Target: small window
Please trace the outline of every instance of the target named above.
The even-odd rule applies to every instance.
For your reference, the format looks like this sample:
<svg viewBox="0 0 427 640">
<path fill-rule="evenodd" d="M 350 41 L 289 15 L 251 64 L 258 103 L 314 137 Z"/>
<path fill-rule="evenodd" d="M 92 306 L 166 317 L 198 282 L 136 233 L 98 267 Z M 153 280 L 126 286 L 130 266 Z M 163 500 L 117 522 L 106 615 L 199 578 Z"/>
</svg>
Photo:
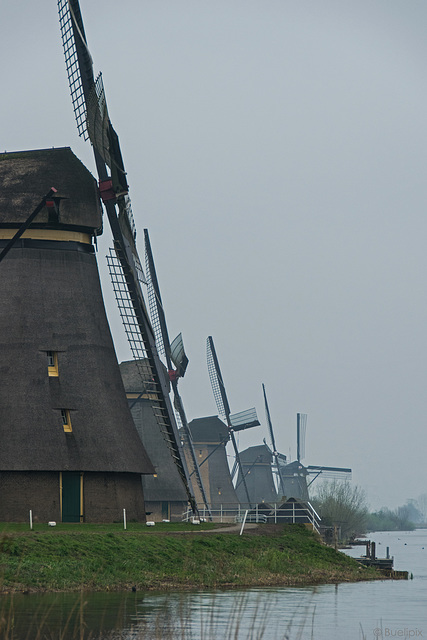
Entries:
<svg viewBox="0 0 427 640">
<path fill-rule="evenodd" d="M 64 432 L 72 432 L 72 428 L 70 415 L 70 411 L 67 409 L 61 409 L 61 413 L 62 421 Z"/>
<path fill-rule="evenodd" d="M 58 357 L 57 352 L 53 351 L 48 351 L 47 353 L 48 369 L 48 374 L 49 376 L 58 377 L 59 373 L 58 372 Z"/>
</svg>

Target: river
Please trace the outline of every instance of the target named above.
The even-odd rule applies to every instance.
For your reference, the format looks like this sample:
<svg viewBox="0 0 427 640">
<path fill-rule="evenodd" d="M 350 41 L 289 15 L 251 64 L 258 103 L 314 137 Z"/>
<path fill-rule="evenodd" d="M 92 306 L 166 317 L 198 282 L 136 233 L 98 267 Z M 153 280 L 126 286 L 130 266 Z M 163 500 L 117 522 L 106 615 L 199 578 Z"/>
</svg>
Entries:
<svg viewBox="0 0 427 640">
<path fill-rule="evenodd" d="M 350 639 L 371 640 L 386 638 L 427 638 L 427 530 L 417 530 L 413 532 L 385 532 L 371 533 L 368 537 L 376 542 L 378 557 L 385 557 L 387 545 L 394 558 L 395 569 L 409 571 L 414 577 L 407 581 L 381 581 L 294 588 L 284 587 L 227 591 L 170 593 L 120 593 L 20 595 L 1 598 L 1 614 L 8 627 L 1 636 L 2 640 L 88 640 L 141 640 L 156 639 L 205 640 L 240 639 L 335 640 Z M 345 552 L 356 557 L 364 551 L 364 547 L 356 547 Z"/>
</svg>

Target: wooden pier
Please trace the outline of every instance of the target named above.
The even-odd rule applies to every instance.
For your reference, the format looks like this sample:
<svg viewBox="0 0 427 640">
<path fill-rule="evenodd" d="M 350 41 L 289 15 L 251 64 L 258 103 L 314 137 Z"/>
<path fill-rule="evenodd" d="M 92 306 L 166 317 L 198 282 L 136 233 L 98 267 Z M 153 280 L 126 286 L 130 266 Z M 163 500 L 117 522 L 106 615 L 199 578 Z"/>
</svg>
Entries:
<svg viewBox="0 0 427 640">
<path fill-rule="evenodd" d="M 395 571 L 393 568 L 394 560 L 393 556 L 390 557 L 389 547 L 386 548 L 386 558 L 376 558 L 376 545 L 374 541 L 366 540 L 356 540 L 351 542 L 351 546 L 356 546 L 358 545 L 366 547 L 366 555 L 355 559 L 361 564 L 365 566 L 375 567 L 385 574 L 395 579 L 408 579 L 408 571 Z"/>
</svg>

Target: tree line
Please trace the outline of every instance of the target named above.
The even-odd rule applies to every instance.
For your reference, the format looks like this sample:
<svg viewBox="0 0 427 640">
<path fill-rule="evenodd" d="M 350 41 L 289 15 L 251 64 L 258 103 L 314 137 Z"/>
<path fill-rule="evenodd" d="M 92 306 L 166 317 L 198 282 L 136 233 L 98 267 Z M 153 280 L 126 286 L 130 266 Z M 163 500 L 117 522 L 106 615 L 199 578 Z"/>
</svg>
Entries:
<svg viewBox="0 0 427 640">
<path fill-rule="evenodd" d="M 427 494 L 422 494 L 416 499 L 408 499 L 405 504 L 393 510 L 385 507 L 371 513 L 369 509 L 366 494 L 361 488 L 346 481 L 333 480 L 324 482 L 319 486 L 316 494 L 311 501 L 314 507 L 321 517 L 323 526 L 334 528 L 341 540 L 348 540 L 364 534 L 369 531 L 398 530 L 414 530 L 416 526 L 427 523 Z"/>
</svg>

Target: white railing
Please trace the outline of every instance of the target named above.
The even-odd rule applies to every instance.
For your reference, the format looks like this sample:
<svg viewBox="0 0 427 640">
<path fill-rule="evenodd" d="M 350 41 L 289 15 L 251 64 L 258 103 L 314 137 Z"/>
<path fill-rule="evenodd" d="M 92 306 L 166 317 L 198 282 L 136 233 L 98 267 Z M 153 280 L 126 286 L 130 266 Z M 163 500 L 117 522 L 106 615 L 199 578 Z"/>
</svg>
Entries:
<svg viewBox="0 0 427 640">
<path fill-rule="evenodd" d="M 211 518 L 205 505 L 198 505 L 199 515 L 201 521 L 210 521 L 218 523 L 229 523 L 242 522 L 246 511 L 249 511 L 245 522 L 258 523 L 301 523 L 310 524 L 315 531 L 319 532 L 319 528 L 321 519 L 313 507 L 310 502 L 287 502 L 285 508 L 281 508 L 283 504 L 262 505 L 234 504 L 230 504 L 210 505 Z M 194 514 L 190 509 L 182 514 L 182 520 L 188 522 L 192 520 Z"/>
</svg>

